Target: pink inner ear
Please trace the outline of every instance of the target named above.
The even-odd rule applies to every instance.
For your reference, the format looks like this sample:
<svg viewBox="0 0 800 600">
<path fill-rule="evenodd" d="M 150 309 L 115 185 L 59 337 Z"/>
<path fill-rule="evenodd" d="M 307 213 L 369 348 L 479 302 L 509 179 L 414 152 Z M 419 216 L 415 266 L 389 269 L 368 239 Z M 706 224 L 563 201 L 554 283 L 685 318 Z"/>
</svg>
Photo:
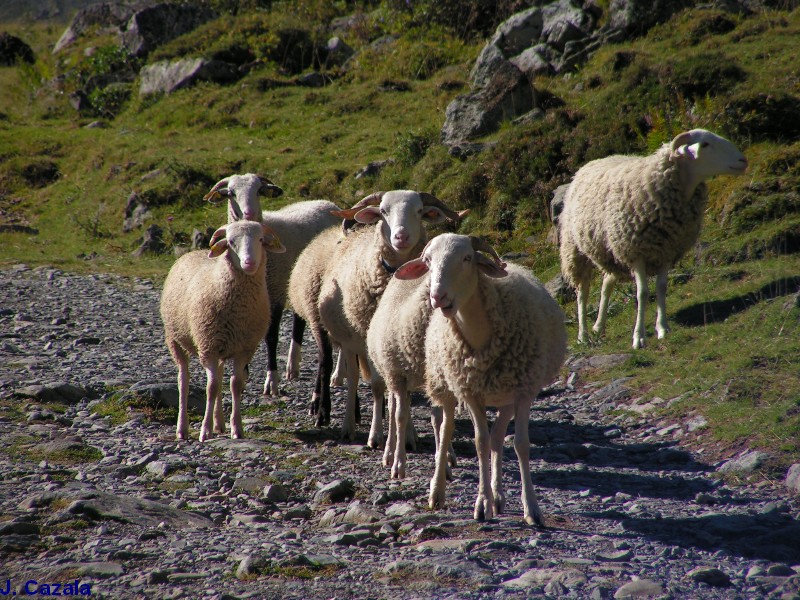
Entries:
<svg viewBox="0 0 800 600">
<path fill-rule="evenodd" d="M 428 268 L 422 260 L 423 259 L 415 259 L 408 262 L 399 267 L 395 272 L 394 277 L 401 280 L 410 280 L 419 278 L 428 272 Z"/>
<path fill-rule="evenodd" d="M 365 207 L 356 213 L 354 217 L 357 222 L 364 224 L 371 224 L 375 222 L 380 219 L 380 207 Z"/>
</svg>

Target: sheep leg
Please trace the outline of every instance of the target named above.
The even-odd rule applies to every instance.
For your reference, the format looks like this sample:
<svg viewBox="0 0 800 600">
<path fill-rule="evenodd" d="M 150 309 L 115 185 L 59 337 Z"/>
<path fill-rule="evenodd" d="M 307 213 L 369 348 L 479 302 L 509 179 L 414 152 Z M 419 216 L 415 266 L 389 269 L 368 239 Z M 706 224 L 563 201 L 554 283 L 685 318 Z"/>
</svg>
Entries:
<svg viewBox="0 0 800 600">
<path fill-rule="evenodd" d="M 384 402 L 386 385 L 382 377 L 370 368 L 370 376 L 373 399 L 373 412 L 368 442 L 368 447 L 375 449 L 379 448 L 383 441 L 383 422 Z M 403 441 L 405 441 L 405 427 L 403 433 Z"/>
<path fill-rule="evenodd" d="M 331 386 L 340 387 L 344 385 L 346 374 L 346 366 L 343 353 L 340 348 L 339 351 L 335 367 L 331 379 Z"/>
<path fill-rule="evenodd" d="M 216 433 L 224 434 L 223 394 L 222 389 L 222 384 L 224 380 L 224 362 L 221 358 L 218 362 L 217 373 L 217 380 L 219 383 L 219 390 L 215 401 L 213 421 L 213 431 Z"/>
<path fill-rule="evenodd" d="M 527 524 L 544 525 L 543 516 L 536 497 L 531 478 L 530 463 L 530 452 L 529 425 L 531 401 L 530 396 L 516 399 L 514 418 L 515 422 L 514 445 L 519 464 L 522 489 L 523 518 Z"/>
<path fill-rule="evenodd" d="M 230 385 L 232 400 L 232 408 L 230 420 L 231 439 L 240 439 L 244 437 L 244 433 L 241 412 L 241 397 L 245 388 L 246 380 L 244 369 L 246 362 L 238 359 L 234 359 L 233 364 L 233 372 L 230 379 Z"/>
<path fill-rule="evenodd" d="M 356 426 L 356 405 L 358 401 L 357 396 L 357 387 L 359 379 L 357 354 L 347 351 L 345 358 L 347 369 L 347 396 L 341 434 L 341 438 L 351 441 L 355 440 Z M 346 352 L 343 348 L 340 352 Z"/>
<path fill-rule="evenodd" d="M 397 426 L 399 419 L 396 413 L 399 405 L 399 402 L 395 390 L 389 390 L 388 395 L 388 409 L 387 413 L 388 429 L 387 438 L 383 455 L 383 465 L 387 467 L 393 467 L 395 460 L 395 447 L 398 438 L 397 433 Z"/>
<path fill-rule="evenodd" d="M 416 453 L 417 443 L 417 433 L 412 419 L 411 418 L 411 397 L 409 392 L 407 392 L 407 400 L 405 404 L 406 417 L 405 418 L 407 424 L 405 438 L 405 449 Z"/>
<path fill-rule="evenodd" d="M 501 514 L 505 507 L 506 500 L 503 488 L 502 477 L 503 445 L 509 422 L 514 414 L 514 405 L 510 404 L 499 408 L 499 411 L 491 430 L 490 438 L 491 456 L 491 474 L 492 480 L 491 484 L 494 501 L 495 514 Z"/>
<path fill-rule="evenodd" d="M 491 455 L 490 436 L 485 410 L 480 406 L 468 405 L 474 426 L 475 436 L 475 444 L 477 453 L 479 472 L 479 480 L 478 493 L 475 504 L 474 519 L 480 521 L 494 517 L 494 509 L 493 494 L 490 482 Z"/>
<path fill-rule="evenodd" d="M 592 330 L 602 336 L 605 332 L 606 323 L 610 298 L 613 292 L 616 282 L 616 277 L 611 274 L 604 274 L 601 291 L 601 295 L 597 319 Z"/>
<path fill-rule="evenodd" d="M 410 397 L 405 382 L 401 382 L 394 394 L 395 414 L 389 416 L 389 428 L 392 429 L 392 416 L 395 420 L 394 426 L 396 430 L 395 445 L 394 462 L 391 473 L 391 478 L 396 479 L 400 479 L 405 478 L 406 474 L 407 455 L 406 454 L 406 433 L 409 421 L 410 411 Z M 387 441 L 387 447 L 391 444 Z"/>
<path fill-rule="evenodd" d="M 206 391 L 206 408 L 199 435 L 199 441 L 203 442 L 211 436 L 212 420 L 221 386 L 221 379 L 219 375 L 219 359 L 215 357 L 211 359 L 205 357 L 201 357 L 201 361 L 206 371 L 207 380 Z"/>
<path fill-rule="evenodd" d="M 649 291 L 647 277 L 644 263 L 638 261 L 633 268 L 637 291 L 637 315 L 632 344 L 633 350 L 645 347 L 645 336 L 646 332 L 645 319 L 646 310 Z"/>
<path fill-rule="evenodd" d="M 189 358 L 187 353 L 176 343 L 172 341 L 168 341 L 169 349 L 177 366 L 178 371 L 179 410 L 176 431 L 176 439 L 181 440 L 185 440 L 189 438 L 188 409 L 189 377 Z"/>
<path fill-rule="evenodd" d="M 434 433 L 435 443 L 436 448 L 438 449 L 440 442 L 440 433 L 443 417 L 443 409 L 439 406 L 433 406 L 431 413 L 431 422 Z M 452 480 L 452 472 L 451 467 L 457 466 L 457 461 L 455 452 L 451 441 L 448 448 L 448 457 L 446 469 L 446 480 Z"/>
<path fill-rule="evenodd" d="M 301 355 L 302 340 L 306 326 L 306 321 L 296 313 L 293 313 L 292 319 L 291 340 L 286 363 L 285 377 L 288 382 L 299 378 L 299 374 Z"/>
<path fill-rule="evenodd" d="M 586 330 L 586 316 L 588 300 L 590 288 L 590 276 L 580 278 L 577 284 L 577 300 L 578 322 L 578 343 L 586 343 L 588 342 Z"/>
<path fill-rule="evenodd" d="M 264 384 L 263 393 L 264 396 L 279 396 L 279 376 L 277 368 L 277 350 L 279 338 L 280 324 L 284 306 L 277 303 L 271 310 L 270 321 L 265 340 L 268 369 Z"/>
<path fill-rule="evenodd" d="M 326 333 L 320 327 L 316 327 L 315 336 L 318 347 L 318 367 L 316 385 L 315 391 L 312 397 L 312 412 L 316 413 L 315 427 L 321 427 L 330 423 L 331 404 L 330 393 L 330 376 L 332 365 L 332 348 L 330 339 Z"/>
<path fill-rule="evenodd" d="M 448 402 L 446 401 L 441 403 L 442 409 L 442 422 L 438 437 L 439 441 L 437 445 L 435 459 L 435 469 L 433 477 L 430 484 L 429 507 L 432 509 L 440 509 L 445 507 L 446 473 L 448 469 L 448 460 L 446 448 L 450 446 L 454 429 L 454 425 L 455 401 Z"/>
<path fill-rule="evenodd" d="M 656 290 L 657 310 L 656 329 L 658 339 L 663 339 L 670 330 L 667 322 L 666 311 L 667 269 L 662 269 L 657 273 L 656 280 Z"/>
</svg>

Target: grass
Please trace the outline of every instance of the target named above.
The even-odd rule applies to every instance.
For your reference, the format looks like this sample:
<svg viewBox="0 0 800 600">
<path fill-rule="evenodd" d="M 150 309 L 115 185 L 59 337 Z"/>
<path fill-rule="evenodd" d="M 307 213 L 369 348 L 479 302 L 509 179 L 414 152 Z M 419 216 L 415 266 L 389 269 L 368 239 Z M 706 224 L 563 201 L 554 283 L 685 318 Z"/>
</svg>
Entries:
<svg viewBox="0 0 800 600">
<path fill-rule="evenodd" d="M 642 397 L 682 398 L 659 417 L 675 419 L 701 412 L 708 420 L 707 441 L 730 451 L 748 445 L 774 450 L 784 462 L 797 461 L 800 391 L 797 344 L 800 308 L 783 307 L 792 289 L 769 292 L 769 284 L 800 276 L 800 166 L 798 102 L 800 74 L 795 58 L 800 50 L 800 11 L 762 11 L 746 18 L 708 9 L 687 10 L 640 38 L 603 47 L 575 74 L 537 77 L 534 85 L 546 117 L 521 125 L 506 124 L 482 140 L 496 145 L 467 160 L 453 158 L 437 141 L 446 108 L 455 96 L 468 91 L 469 71 L 485 39 L 426 16 L 438 12 L 401 12 L 389 4 L 345 6 L 320 0 L 307 0 L 292 7 L 276 1 L 270 10 L 224 17 L 158 50 L 152 61 L 189 56 L 249 52 L 257 66 L 235 84 L 223 86 L 205 83 L 161 97 L 140 98 L 136 90 L 104 128 L 85 128 L 97 115 L 75 113 L 63 93 L 54 93 L 43 83 L 65 72 L 67 88 L 89 73 L 118 64 L 109 38 L 86 39 L 64 56 L 52 57 L 49 49 L 62 32 L 61 25 L 8 23 L 7 30 L 30 43 L 39 58 L 34 66 L 0 68 L 0 264 L 50 265 L 76 272 L 109 272 L 162 279 L 175 258 L 171 253 L 134 259 L 143 231 L 121 232 L 127 199 L 133 191 L 151 204 L 151 220 L 174 239 L 224 223 L 224 210 L 202 203 L 202 196 L 215 181 L 231 173 L 251 171 L 265 174 L 287 191 L 268 208 L 308 198 L 326 197 L 344 206 L 377 189 L 412 188 L 429 191 L 460 209 L 472 208 L 461 232 L 487 236 L 502 252 L 522 253 L 520 260 L 546 281 L 559 273 L 557 249 L 546 241 L 551 192 L 587 161 L 613 153 L 647 153 L 685 128 L 707 127 L 735 140 L 751 161 L 747 176 L 713 180 L 702 243 L 673 270 L 685 283 L 672 282 L 667 299 L 672 334 L 660 342 L 652 335 L 653 309 L 648 313 L 649 346 L 615 371 L 590 375 L 598 380 L 623 374 L 633 377 L 631 384 Z M 329 19 L 356 11 L 364 18 L 346 41 L 358 51 L 386 33 L 397 37 L 387 50 L 365 49 L 347 72 L 322 89 L 293 85 L 297 73 L 276 61 L 280 27 L 302 28 L 310 39 L 327 39 Z M 570 348 L 581 355 L 629 351 L 635 308 L 630 286 L 620 285 L 614 297 L 607 335 L 597 345 Z M 129 407 L 151 410 L 119 395 L 103 403 L 97 411 L 121 423 Z M 378 176 L 355 179 L 355 173 L 371 161 L 394 159 Z M 276 431 L 282 426 L 270 414 L 254 413 Z M 92 61 L 83 55 L 88 45 L 102 49 Z M 174 422 L 174 413 L 148 415 Z M 576 339 L 575 323 L 569 323 L 570 340 Z M 593 301 L 596 305 L 600 280 L 595 280 Z M 574 302 L 564 307 L 574 317 Z"/>
</svg>

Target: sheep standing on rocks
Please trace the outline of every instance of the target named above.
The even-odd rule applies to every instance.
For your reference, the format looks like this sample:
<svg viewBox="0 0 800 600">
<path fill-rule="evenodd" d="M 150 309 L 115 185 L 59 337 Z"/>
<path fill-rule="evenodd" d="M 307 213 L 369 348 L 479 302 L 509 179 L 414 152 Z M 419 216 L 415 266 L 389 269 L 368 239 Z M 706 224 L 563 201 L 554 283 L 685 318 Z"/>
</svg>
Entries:
<svg viewBox="0 0 800 600">
<path fill-rule="evenodd" d="M 228 198 L 228 217 L 230 222 L 242 219 L 260 221 L 272 228 L 285 245 L 286 252 L 271 259 L 267 275 L 267 285 L 270 299 L 269 324 L 265 340 L 268 369 L 263 390 L 265 396 L 279 395 L 279 377 L 277 367 L 277 349 L 279 338 L 280 322 L 287 300 L 289 279 L 295 263 L 301 252 L 318 234 L 327 229 L 336 227 L 341 221 L 330 212 L 339 209 L 334 203 L 326 200 L 301 201 L 274 211 L 262 211 L 258 195 L 273 197 L 283 194 L 282 190 L 263 177 L 253 174 L 230 176 L 217 183 L 205 197 L 210 202 L 222 196 Z M 296 378 L 299 372 L 300 346 L 306 323 L 295 314 L 292 326 L 292 340 L 286 366 L 286 378 L 290 380 Z"/>
<path fill-rule="evenodd" d="M 532 401 L 543 387 L 557 377 L 566 353 L 566 335 L 563 312 L 541 283 L 525 269 L 516 265 L 506 265 L 484 251 L 486 244 L 477 238 L 443 233 L 432 239 L 421 256 L 398 269 L 401 278 L 414 278 L 430 272 L 429 299 L 434 310 L 427 329 L 425 347 L 426 389 L 433 403 L 443 408 L 443 418 L 429 500 L 431 509 L 444 507 L 449 444 L 452 438 L 456 405 L 461 402 L 467 406 L 473 421 L 479 469 L 479 488 L 474 513 L 475 519 L 482 520 L 502 511 L 505 503 L 502 481 L 503 442 L 510 419 L 515 419 L 514 447 L 519 461 L 524 518 L 527 523 L 543 523 L 531 480 L 529 457 L 529 415 Z M 498 413 L 490 434 L 486 416 L 486 406 L 497 407 Z"/>
<path fill-rule="evenodd" d="M 644 157 L 616 155 L 589 162 L 577 171 L 565 195 L 564 207 L 559 219 L 561 267 L 564 278 L 577 289 L 579 342 L 587 342 L 586 308 L 593 269 L 597 267 L 604 273 L 597 320 L 592 330 L 600 334 L 604 333 L 610 295 L 618 278 L 634 275 L 637 288 L 638 311 L 633 336 L 633 349 L 645 346 L 645 313 L 648 296 L 647 276 L 656 275 L 657 308 L 656 329 L 658 338 L 662 339 L 668 331 L 665 304 L 668 271 L 698 240 L 708 196 L 705 180 L 717 175 L 743 173 L 747 166 L 747 158 L 729 141 L 704 129 L 695 129 L 680 134 L 653 154 Z"/>
<path fill-rule="evenodd" d="M 245 369 L 265 334 L 268 324 L 264 316 L 270 305 L 266 283 L 267 251 L 278 253 L 285 252 L 279 239 L 269 227 L 250 221 L 240 221 L 218 228 L 211 240 L 211 249 L 207 255 L 204 251 L 191 252 L 180 257 L 171 268 L 164 284 L 161 301 L 161 315 L 164 323 L 166 344 L 178 368 L 179 410 L 176 438 L 183 441 L 189 437 L 187 407 L 189 385 L 189 356 L 198 356 L 207 374 L 206 409 L 198 440 L 205 441 L 211 434 L 213 412 L 213 431 L 224 434 L 221 395 L 225 359 L 233 359 L 233 373 L 230 380 L 232 398 L 231 437 L 237 439 L 243 437 L 240 409 L 240 398 L 246 382 Z"/>
<path fill-rule="evenodd" d="M 451 210 L 441 201 L 430 194 L 407 190 L 395 190 L 387 192 L 377 192 L 365 198 L 354 208 L 338 212 L 337 216 L 371 226 L 352 232 L 337 244 L 320 290 L 319 309 L 321 321 L 331 337 L 340 347 L 345 357 L 347 384 L 347 398 L 342 433 L 344 439 L 355 439 L 356 399 L 359 367 L 371 384 L 373 397 L 373 414 L 367 446 L 378 449 L 383 439 L 383 406 L 385 383 L 369 366 L 366 339 L 370 323 L 381 296 L 396 269 L 406 261 L 419 255 L 428 239 L 424 223 L 437 224 L 449 220 L 458 224 L 463 216 Z"/>
</svg>

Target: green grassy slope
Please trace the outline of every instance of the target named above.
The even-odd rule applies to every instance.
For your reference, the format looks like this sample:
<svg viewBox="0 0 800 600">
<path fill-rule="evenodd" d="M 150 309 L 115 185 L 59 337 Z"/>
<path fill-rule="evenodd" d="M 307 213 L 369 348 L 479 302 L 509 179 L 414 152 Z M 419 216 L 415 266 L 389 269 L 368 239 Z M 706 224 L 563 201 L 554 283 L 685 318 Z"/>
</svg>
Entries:
<svg viewBox="0 0 800 600">
<path fill-rule="evenodd" d="M 543 119 L 522 125 L 507 124 L 485 139 L 496 145 L 466 161 L 451 157 L 437 141 L 446 106 L 455 95 L 466 92 L 469 70 L 484 41 L 391 9 L 391 2 L 362 12 L 364 21 L 347 42 L 359 49 L 385 33 L 399 36 L 391 51 L 366 50 L 345 76 L 320 89 L 298 87 L 272 60 L 279 28 L 298 27 L 316 39 L 328 39 L 328 19 L 356 9 L 323 1 L 274 5 L 272 10 L 225 16 L 157 51 L 152 60 L 227 51 L 243 42 L 260 63 L 246 77 L 229 86 L 204 84 L 155 99 L 139 99 L 135 90 L 113 118 L 101 115 L 105 128 L 85 128 L 97 115 L 78 116 L 66 100 L 75 71 L 87 74 L 109 67 L 76 47 L 66 58 L 48 53 L 62 29 L 51 25 L 6 27 L 33 46 L 40 60 L 33 67 L 0 67 L 0 265 L 25 263 L 163 277 L 174 258 L 170 253 L 138 260 L 132 257 L 142 232 L 121 233 L 125 202 L 133 190 L 156 204 L 152 220 L 178 241 L 196 228 L 221 225 L 225 211 L 203 204 L 202 195 L 215 180 L 233 172 L 255 171 L 269 176 L 288 192 L 272 205 L 325 196 L 344 206 L 375 190 L 407 187 L 431 191 L 458 208 L 473 208 L 463 230 L 484 235 L 505 252 L 525 253 L 522 259 L 545 281 L 558 273 L 557 250 L 547 243 L 547 208 L 552 191 L 588 160 L 619 152 L 646 153 L 684 128 L 707 127 L 737 142 L 752 163 L 745 177 L 717 179 L 710 184 L 711 203 L 700 246 L 676 267 L 667 302 L 673 333 L 662 342 L 649 335 L 650 346 L 612 373 L 596 373 L 598 380 L 625 374 L 643 398 L 675 399 L 653 421 L 701 413 L 710 425 L 697 444 L 721 456 L 746 445 L 772 449 L 783 463 L 800 458 L 800 309 L 792 301 L 800 274 L 800 62 L 800 12 L 767 11 L 745 18 L 710 10 L 688 10 L 639 39 L 602 48 L 578 73 L 536 80 L 537 95 L 548 108 Z M 571 348 L 578 355 L 629 351 L 635 304 L 630 287 L 622 285 L 615 296 L 607 336 L 595 345 Z M 368 162 L 394 158 L 379 176 L 355 179 L 354 174 Z M 43 84 L 62 72 L 68 74 L 59 93 Z M 109 40 L 85 40 L 84 45 L 102 48 Z M 564 307 L 573 316 L 573 302 Z"/>
</svg>

